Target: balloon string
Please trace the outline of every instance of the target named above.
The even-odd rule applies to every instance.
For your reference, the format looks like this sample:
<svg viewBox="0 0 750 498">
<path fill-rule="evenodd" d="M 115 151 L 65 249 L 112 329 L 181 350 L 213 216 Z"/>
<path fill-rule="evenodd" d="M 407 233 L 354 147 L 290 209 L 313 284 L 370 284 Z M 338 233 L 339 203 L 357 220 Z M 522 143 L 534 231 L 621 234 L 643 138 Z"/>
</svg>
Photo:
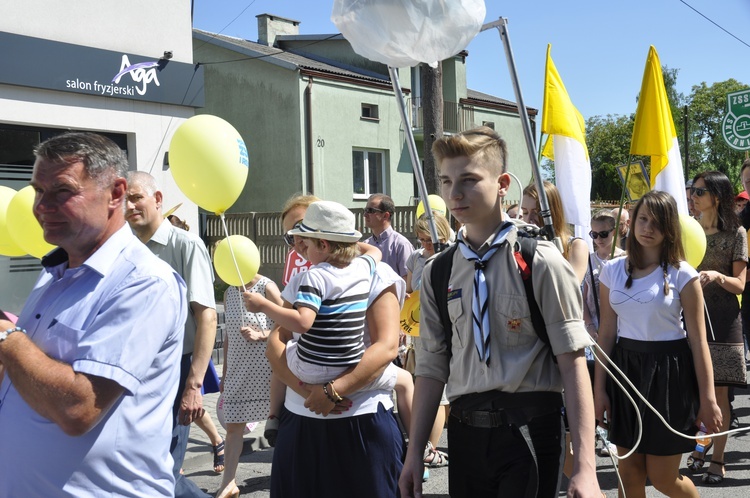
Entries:
<svg viewBox="0 0 750 498">
<path fill-rule="evenodd" d="M 242 288 L 244 292 L 247 292 L 243 277 L 241 273 L 233 250 L 230 237 L 228 231 L 225 218 L 224 213 L 220 213 L 220 217 L 226 238 L 232 260 L 240 280 L 242 282 Z"/>
</svg>

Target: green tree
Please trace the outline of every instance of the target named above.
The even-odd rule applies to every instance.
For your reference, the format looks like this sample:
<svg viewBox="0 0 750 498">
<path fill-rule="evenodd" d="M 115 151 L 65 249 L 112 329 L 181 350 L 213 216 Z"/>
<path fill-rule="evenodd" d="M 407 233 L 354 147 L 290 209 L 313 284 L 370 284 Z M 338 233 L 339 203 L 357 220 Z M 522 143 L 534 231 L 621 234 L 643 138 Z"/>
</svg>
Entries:
<svg viewBox="0 0 750 498">
<path fill-rule="evenodd" d="M 586 120 L 586 128 L 587 142 L 592 171 L 592 200 L 619 200 L 623 184 L 615 167 L 626 164 L 628 160 L 634 120 L 634 116 L 608 115 L 605 117 L 595 116 Z M 640 157 L 633 157 L 630 161 L 644 159 Z"/>
<path fill-rule="evenodd" d="M 691 176 L 700 172 L 710 170 L 716 170 L 725 173 L 736 187 L 740 185 L 739 172 L 744 156 L 743 152 L 734 150 L 727 145 L 722 135 L 721 126 L 724 116 L 727 111 L 727 93 L 744 90 L 749 86 L 732 79 L 721 82 L 717 82 L 709 86 L 704 82 L 698 85 L 693 86 L 689 99 L 690 139 L 690 172 Z"/>
<path fill-rule="evenodd" d="M 675 126 L 679 130 L 684 111 L 684 107 L 687 103 L 687 99 L 684 94 L 677 92 L 676 86 L 679 69 L 670 69 L 667 65 L 662 66 L 662 71 L 665 88 Z M 678 130 L 678 136 L 680 136 L 680 132 Z"/>
<path fill-rule="evenodd" d="M 619 200 L 622 192 L 623 183 L 616 169 L 617 165 L 624 165 L 628 160 L 635 161 L 642 160 L 648 169 L 651 158 L 638 156 L 634 157 L 629 156 L 635 114 L 628 116 L 612 115 L 591 117 L 586 122 L 586 138 L 592 171 L 592 185 L 591 200 Z M 665 87 L 674 121 L 678 124 L 678 119 L 682 119 L 682 108 L 687 100 L 685 96 L 676 90 L 676 83 L 679 70 L 662 65 L 662 70 Z M 545 160 L 542 164 L 543 173 L 547 178 L 554 177 L 554 162 Z M 637 104 L 639 94 L 635 99 Z"/>
</svg>

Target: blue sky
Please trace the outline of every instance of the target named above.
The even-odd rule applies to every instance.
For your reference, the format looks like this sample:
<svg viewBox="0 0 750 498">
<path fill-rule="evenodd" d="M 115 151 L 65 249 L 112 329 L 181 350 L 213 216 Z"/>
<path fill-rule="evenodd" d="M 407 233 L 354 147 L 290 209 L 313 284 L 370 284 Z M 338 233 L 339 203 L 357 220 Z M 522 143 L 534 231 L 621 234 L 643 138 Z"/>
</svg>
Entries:
<svg viewBox="0 0 750 498">
<path fill-rule="evenodd" d="M 585 118 L 597 115 L 634 113 L 636 109 L 636 96 L 639 92 L 649 45 L 656 46 L 662 64 L 678 70 L 677 90 L 688 95 L 692 86 L 704 82 L 708 84 L 733 78 L 750 86 L 750 48 L 709 22 L 679 0 L 559 0 L 515 1 L 485 0 L 487 10 L 486 23 L 506 16 L 524 100 L 527 106 L 541 109 L 546 47 L 552 43 L 552 57 L 574 103 Z M 329 18 L 334 0 L 194 0 L 194 27 L 257 41 L 256 14 L 269 13 L 301 21 L 299 34 L 328 34 L 339 32 Z M 468 46 L 467 77 L 471 89 L 516 101 L 498 31 L 494 29 L 479 34 Z M 746 43 L 750 45 L 750 0 L 684 0 L 691 6 Z"/>
</svg>

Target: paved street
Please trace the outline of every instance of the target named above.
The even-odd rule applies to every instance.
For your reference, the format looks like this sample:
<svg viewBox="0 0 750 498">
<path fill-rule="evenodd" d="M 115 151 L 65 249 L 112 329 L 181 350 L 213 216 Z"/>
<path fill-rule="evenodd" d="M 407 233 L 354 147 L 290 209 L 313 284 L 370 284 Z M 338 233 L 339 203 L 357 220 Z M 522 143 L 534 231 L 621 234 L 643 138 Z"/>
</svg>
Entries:
<svg viewBox="0 0 750 498">
<path fill-rule="evenodd" d="M 270 496 L 270 475 L 273 450 L 262 437 L 264 424 L 260 424 L 253 432 L 245 437 L 245 449 L 238 468 L 237 481 L 243 497 L 266 498 Z M 727 477 L 721 485 L 712 487 L 702 484 L 699 476 L 691 476 L 698 487 L 701 496 L 709 498 L 750 496 L 750 434 L 741 433 L 730 438 L 726 451 Z M 203 489 L 213 496 L 221 482 L 221 476 L 213 473 L 210 443 L 201 430 L 193 426 L 187 455 L 184 467 L 185 474 Z M 611 460 L 607 457 L 597 457 L 598 475 L 600 485 L 608 498 L 615 498 L 617 494 L 617 480 Z M 425 484 L 425 496 L 435 498 L 448 498 L 448 471 L 445 467 L 431 470 L 430 478 Z M 750 392 L 746 390 L 736 392 L 735 408 L 742 426 L 750 428 Z M 205 403 L 217 423 L 215 415 L 215 405 L 218 395 L 214 394 L 205 396 Z M 649 486 L 646 493 L 649 498 L 664 496 Z M 441 449 L 448 450 L 445 431 L 439 445 Z M 561 491 L 560 496 L 566 495 Z"/>
</svg>

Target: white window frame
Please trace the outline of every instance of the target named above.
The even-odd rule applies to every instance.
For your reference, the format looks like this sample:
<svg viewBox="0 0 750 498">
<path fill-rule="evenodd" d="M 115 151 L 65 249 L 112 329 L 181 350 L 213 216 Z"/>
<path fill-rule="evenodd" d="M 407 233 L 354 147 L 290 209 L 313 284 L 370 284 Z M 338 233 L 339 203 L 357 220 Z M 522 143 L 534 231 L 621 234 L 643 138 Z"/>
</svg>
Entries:
<svg viewBox="0 0 750 498">
<path fill-rule="evenodd" d="M 367 121 L 372 121 L 379 122 L 379 107 L 377 104 L 361 103 L 361 112 L 360 119 Z M 368 116 L 364 115 L 367 111 Z"/>
<path fill-rule="evenodd" d="M 371 195 L 377 193 L 386 193 L 385 189 L 387 165 L 387 159 L 385 150 L 361 148 L 352 148 L 352 181 L 353 199 L 362 199 L 366 200 Z M 370 177 L 369 154 L 378 154 L 381 158 L 381 180 L 382 184 L 377 186 L 376 190 L 370 192 Z M 362 163 L 364 182 L 364 193 L 359 193 L 354 191 L 354 155 L 357 151 L 363 153 L 363 165 Z"/>
</svg>

